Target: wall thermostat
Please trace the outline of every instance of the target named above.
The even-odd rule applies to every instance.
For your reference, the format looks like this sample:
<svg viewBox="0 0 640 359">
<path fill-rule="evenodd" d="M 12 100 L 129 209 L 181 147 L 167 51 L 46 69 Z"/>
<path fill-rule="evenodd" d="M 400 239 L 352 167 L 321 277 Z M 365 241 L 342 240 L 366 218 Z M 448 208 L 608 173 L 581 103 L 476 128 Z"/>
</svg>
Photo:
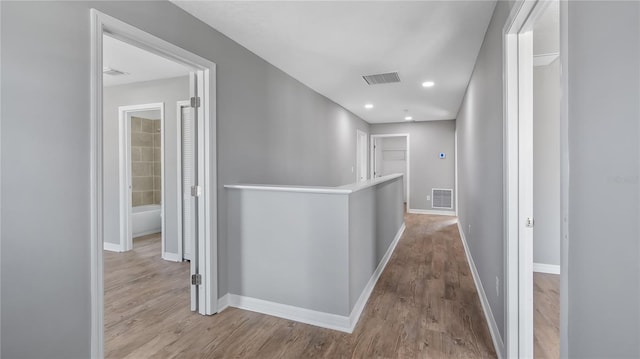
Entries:
<svg viewBox="0 0 640 359">
<path fill-rule="evenodd" d="M 442 152 L 439 154 L 439 158 L 441 159 L 444 159 L 446 156 L 444 152 Z"/>
</svg>

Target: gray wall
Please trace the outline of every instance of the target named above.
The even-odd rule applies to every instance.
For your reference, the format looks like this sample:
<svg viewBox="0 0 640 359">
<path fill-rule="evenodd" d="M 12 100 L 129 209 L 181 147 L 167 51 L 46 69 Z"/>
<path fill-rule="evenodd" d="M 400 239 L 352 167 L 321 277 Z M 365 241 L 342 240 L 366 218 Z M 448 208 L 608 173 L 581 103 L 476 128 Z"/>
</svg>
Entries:
<svg viewBox="0 0 640 359">
<path fill-rule="evenodd" d="M 402 178 L 396 178 L 347 194 L 328 194 L 242 189 L 228 189 L 229 271 L 229 293 L 344 316 L 349 316 L 375 270 L 385 255 L 398 231 L 404 222 L 402 194 Z"/>
<path fill-rule="evenodd" d="M 104 161 L 104 214 L 105 242 L 119 243 L 120 210 L 119 185 L 119 140 L 118 107 L 122 106 L 164 102 L 165 108 L 164 134 L 165 138 L 164 147 L 165 154 L 164 165 L 165 192 L 167 196 L 163 200 L 166 212 L 165 223 L 166 252 L 178 253 L 177 221 L 179 217 L 177 210 L 178 181 L 176 176 L 177 170 L 177 149 L 179 145 L 177 134 L 176 102 L 189 99 L 189 77 L 185 77 L 143 82 L 105 88 L 103 98 L 104 125 L 103 129 Z"/>
<path fill-rule="evenodd" d="M 349 307 L 352 311 L 363 290 L 388 250 L 398 231 L 404 222 L 403 186 L 401 177 L 360 191 L 349 194 Z"/>
<path fill-rule="evenodd" d="M 410 185 L 410 203 L 411 209 L 426 210 L 432 210 L 431 201 L 427 201 L 426 196 L 431 194 L 431 188 L 441 188 L 454 189 L 454 207 L 451 211 L 455 211 L 455 153 L 455 120 L 418 122 L 389 124 L 377 124 L 371 125 L 371 134 L 387 134 L 406 133 L 410 134 Z M 439 152 L 446 152 L 446 159 L 439 159 Z"/>
<path fill-rule="evenodd" d="M 562 300 L 561 326 L 566 326 L 569 335 L 561 337 L 563 356 L 574 358 L 636 358 L 640 356 L 640 289 L 639 247 L 640 199 L 639 177 L 640 165 L 640 136 L 638 99 L 640 95 L 640 31 L 639 4 L 635 2 L 612 2 L 570 2 L 561 4 L 568 20 L 561 28 L 561 36 L 565 45 L 567 70 L 562 75 L 568 77 L 568 144 L 570 173 L 568 198 L 569 244 L 563 245 Z M 504 293 L 494 296 L 494 283 L 496 275 L 503 283 L 503 216 L 502 125 L 503 121 L 502 80 L 502 30 L 511 6 L 509 2 L 498 2 L 458 117 L 459 219 L 465 231 L 469 246 L 501 334 L 504 338 Z M 597 191 L 606 191 L 606 197 L 615 202 L 615 206 L 602 206 L 603 196 Z"/>
<path fill-rule="evenodd" d="M 229 293 L 344 316 L 349 316 L 349 214 L 348 195 L 252 190 L 229 189 L 228 199 L 229 217 L 228 227 L 229 239 Z"/>
<path fill-rule="evenodd" d="M 561 177 L 560 172 L 560 102 L 561 98 L 560 77 L 560 60 L 555 60 L 551 65 L 540 67 L 535 67 L 533 73 L 533 89 L 534 93 L 533 106 L 533 143 L 534 149 L 533 159 L 534 163 L 533 180 L 533 210 L 535 221 L 533 248 L 534 252 L 533 257 L 534 263 L 560 265 L 561 213 L 560 190 Z M 536 38 L 534 32 L 534 44 Z"/>
<path fill-rule="evenodd" d="M 568 2 L 568 114 L 570 175 L 569 186 L 568 302 L 568 337 L 568 356 L 572 358 L 640 358 L 640 247 L 640 184 L 640 108 L 640 2 L 597 2 Z M 613 205 L 602 204 L 609 200 Z"/>
<path fill-rule="evenodd" d="M 498 1 L 477 60 L 476 65 L 456 121 L 458 140 L 458 212 L 460 224 L 464 231 L 473 258 L 501 335 L 504 339 L 504 292 L 502 286 L 496 296 L 495 284 L 497 276 L 500 283 L 504 283 L 503 222 L 503 79 L 502 29 L 512 6 L 512 2 Z"/>
<path fill-rule="evenodd" d="M 90 110 L 90 38 L 89 9 L 95 8 L 216 63 L 217 67 L 219 222 L 219 295 L 227 294 L 226 195 L 221 186 L 226 183 L 247 182 L 337 185 L 354 182 L 356 127 L 369 133 L 368 124 L 326 98 L 318 94 L 190 15 L 168 2 L 2 2 L 1 6 L 2 86 L 1 182 L 2 290 L 2 357 L 55 358 L 78 358 L 90 356 L 90 264 L 89 260 Z M 24 261 L 25 252 L 31 256 L 28 267 Z"/>
</svg>

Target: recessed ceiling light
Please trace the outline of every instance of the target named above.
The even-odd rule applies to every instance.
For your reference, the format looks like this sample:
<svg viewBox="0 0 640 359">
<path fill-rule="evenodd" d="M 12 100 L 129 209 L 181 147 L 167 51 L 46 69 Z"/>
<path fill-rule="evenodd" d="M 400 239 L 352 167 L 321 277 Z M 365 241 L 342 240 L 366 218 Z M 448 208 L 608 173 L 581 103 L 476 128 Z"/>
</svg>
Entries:
<svg viewBox="0 0 640 359">
<path fill-rule="evenodd" d="M 404 119 L 408 121 L 413 119 L 412 116 L 406 116 Z"/>
<path fill-rule="evenodd" d="M 426 88 L 431 87 L 432 87 L 436 84 L 432 81 L 427 81 L 422 83 L 422 86 Z"/>
<path fill-rule="evenodd" d="M 374 107 L 373 104 L 365 104 L 364 108 L 365 107 L 367 109 L 372 109 Z"/>
</svg>

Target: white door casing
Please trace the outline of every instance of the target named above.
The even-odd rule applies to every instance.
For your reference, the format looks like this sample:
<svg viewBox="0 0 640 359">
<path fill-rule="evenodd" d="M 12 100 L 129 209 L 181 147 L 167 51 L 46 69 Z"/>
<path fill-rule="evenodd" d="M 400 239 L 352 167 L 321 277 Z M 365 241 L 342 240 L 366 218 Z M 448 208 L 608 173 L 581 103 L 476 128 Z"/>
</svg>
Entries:
<svg viewBox="0 0 640 359">
<path fill-rule="evenodd" d="M 120 238 L 119 251 L 123 252 L 133 249 L 132 226 L 132 184 L 131 161 L 131 116 L 137 112 L 143 111 L 156 110 L 160 110 L 161 132 L 161 166 L 162 170 L 161 175 L 161 187 L 162 198 L 165 198 L 164 183 L 164 124 L 165 110 L 164 103 L 155 103 L 143 104 L 118 107 L 119 119 L 119 178 L 120 216 Z M 165 254 L 166 237 L 165 232 L 165 206 L 163 200 L 161 206 L 161 254 L 163 259 L 168 257 Z"/>
<path fill-rule="evenodd" d="M 91 357 L 100 358 L 104 356 L 104 267 L 103 256 L 104 238 L 103 203 L 102 199 L 104 195 L 102 161 L 104 149 L 102 140 L 103 108 L 102 74 L 103 66 L 102 50 L 103 38 L 105 34 L 155 54 L 190 67 L 194 69 L 198 78 L 197 87 L 201 105 L 197 110 L 198 142 L 198 152 L 203 154 L 198 159 L 198 180 L 201 187 L 201 195 L 198 202 L 198 216 L 203 219 L 198 222 L 198 244 L 201 248 L 196 248 L 202 277 L 201 285 L 197 285 L 198 297 L 198 313 L 207 315 L 216 313 L 218 309 L 217 226 L 217 198 L 216 109 L 216 65 L 210 61 L 99 11 L 91 8 L 90 15 L 90 46 L 91 50 L 90 63 L 90 170 L 90 221 L 91 307 Z"/>
</svg>

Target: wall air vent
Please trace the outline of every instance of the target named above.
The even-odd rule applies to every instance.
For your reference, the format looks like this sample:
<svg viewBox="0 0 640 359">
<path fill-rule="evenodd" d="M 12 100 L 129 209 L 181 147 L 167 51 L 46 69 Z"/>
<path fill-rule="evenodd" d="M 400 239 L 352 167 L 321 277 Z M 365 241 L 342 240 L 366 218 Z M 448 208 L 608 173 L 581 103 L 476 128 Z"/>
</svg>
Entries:
<svg viewBox="0 0 640 359">
<path fill-rule="evenodd" d="M 103 74 L 107 75 L 116 76 L 127 75 L 128 73 L 107 67 L 103 67 Z"/>
<path fill-rule="evenodd" d="M 450 189 L 432 189 L 432 208 L 437 209 L 452 209 L 452 203 L 453 191 Z"/>
<path fill-rule="evenodd" d="M 384 84 L 391 83 L 395 83 L 400 82 L 399 74 L 396 72 L 391 72 L 389 73 L 375 74 L 362 76 L 365 81 L 370 85 Z"/>
</svg>

